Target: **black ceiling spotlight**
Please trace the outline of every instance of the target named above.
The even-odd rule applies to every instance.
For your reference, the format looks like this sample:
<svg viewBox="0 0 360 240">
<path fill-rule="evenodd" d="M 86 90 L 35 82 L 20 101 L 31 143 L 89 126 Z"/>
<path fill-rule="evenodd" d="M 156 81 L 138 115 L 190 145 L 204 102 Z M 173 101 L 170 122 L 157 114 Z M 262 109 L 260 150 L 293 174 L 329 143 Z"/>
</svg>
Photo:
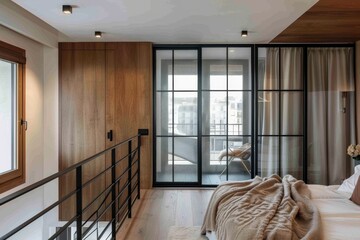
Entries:
<svg viewBox="0 0 360 240">
<path fill-rule="evenodd" d="M 101 38 L 102 36 L 102 32 L 100 31 L 95 31 L 95 37 L 97 38 Z"/>
<path fill-rule="evenodd" d="M 63 13 L 66 14 L 72 14 L 72 6 L 70 5 L 63 5 L 62 8 Z"/>
<path fill-rule="evenodd" d="M 241 36 L 243 37 L 247 37 L 248 35 L 248 31 L 247 30 L 243 30 L 242 32 L 241 30 Z"/>
</svg>

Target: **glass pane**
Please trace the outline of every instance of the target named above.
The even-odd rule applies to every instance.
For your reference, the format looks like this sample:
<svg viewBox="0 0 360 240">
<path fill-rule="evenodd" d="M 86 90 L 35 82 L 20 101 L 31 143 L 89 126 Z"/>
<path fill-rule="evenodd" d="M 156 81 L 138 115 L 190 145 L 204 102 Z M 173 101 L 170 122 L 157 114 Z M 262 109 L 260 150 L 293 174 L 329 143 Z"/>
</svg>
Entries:
<svg viewBox="0 0 360 240">
<path fill-rule="evenodd" d="M 226 137 L 224 136 L 222 137 L 203 137 L 202 140 L 202 184 L 217 185 L 222 181 L 226 181 L 226 152 L 227 146 L 226 141 Z"/>
<path fill-rule="evenodd" d="M 270 135 L 279 134 L 279 93 L 277 92 L 259 92 L 258 95 L 258 131 L 259 135 Z"/>
<path fill-rule="evenodd" d="M 303 87 L 303 74 L 302 76 L 303 71 L 302 67 L 303 59 L 302 48 L 281 48 L 281 88 L 284 89 L 302 89 Z"/>
<path fill-rule="evenodd" d="M 202 48 L 202 89 L 207 90 L 226 90 L 227 86 L 226 79 L 226 48 Z"/>
<path fill-rule="evenodd" d="M 229 151 L 228 152 L 228 180 L 237 181 L 249 179 L 251 178 L 251 137 L 236 136 L 238 137 L 229 137 L 228 146 Z"/>
<path fill-rule="evenodd" d="M 303 173 L 303 138 L 301 137 L 282 137 L 281 140 L 282 141 L 281 146 L 281 172 L 282 176 L 289 174 L 293 176 L 298 179 L 302 179 Z"/>
<path fill-rule="evenodd" d="M 198 128 L 197 119 L 198 115 L 197 108 L 197 92 L 175 92 L 174 95 L 174 135 L 197 135 L 197 126 Z"/>
<path fill-rule="evenodd" d="M 277 137 L 261 137 L 260 139 L 259 137 L 258 148 L 258 167 L 259 175 L 263 177 L 265 177 L 269 176 L 273 174 L 278 174 L 279 172 L 279 138 Z"/>
<path fill-rule="evenodd" d="M 279 87 L 279 48 L 259 48 L 258 51 L 258 89 L 278 89 Z"/>
<path fill-rule="evenodd" d="M 198 182 L 197 168 L 198 170 L 198 163 L 197 158 L 198 160 L 197 152 L 198 144 L 197 146 L 198 137 L 175 137 L 174 140 L 174 182 Z"/>
<path fill-rule="evenodd" d="M 226 126 L 226 92 L 203 92 L 202 95 L 203 99 L 202 104 L 202 131 L 203 135 L 224 135 L 227 133 Z"/>
<path fill-rule="evenodd" d="M 251 92 L 240 92 L 229 92 L 228 95 L 228 135 L 251 135 Z"/>
<path fill-rule="evenodd" d="M 172 156 L 172 138 L 164 137 L 157 137 L 156 142 L 156 181 L 159 182 L 172 182 L 172 170 L 173 166 L 172 161 L 173 161 Z"/>
<path fill-rule="evenodd" d="M 172 130 L 173 132 L 172 125 L 172 93 L 166 92 L 157 92 L 156 95 L 156 134 L 159 135 L 172 135 Z"/>
<path fill-rule="evenodd" d="M 228 90 L 251 90 L 251 77 L 250 73 L 251 65 L 251 48 L 229 48 L 228 51 Z"/>
<path fill-rule="evenodd" d="M 16 105 L 17 107 L 16 98 L 17 100 L 16 91 L 17 88 L 16 83 L 16 64 L 1 60 L 0 61 L 0 137 L 0 174 L 17 169 L 17 155 L 16 151 L 17 133 L 17 123 Z"/>
<path fill-rule="evenodd" d="M 282 109 L 282 118 L 281 135 L 299 135 L 303 134 L 303 92 L 282 92 L 281 100 L 282 102 L 281 111 Z"/>
<path fill-rule="evenodd" d="M 157 50 L 156 53 L 156 89 L 159 90 L 172 90 L 172 80 L 173 82 L 172 75 L 172 51 L 170 50 Z"/>
<path fill-rule="evenodd" d="M 197 50 L 175 50 L 174 53 L 174 90 L 198 90 L 198 76 L 197 69 L 198 71 L 197 60 Z"/>
</svg>

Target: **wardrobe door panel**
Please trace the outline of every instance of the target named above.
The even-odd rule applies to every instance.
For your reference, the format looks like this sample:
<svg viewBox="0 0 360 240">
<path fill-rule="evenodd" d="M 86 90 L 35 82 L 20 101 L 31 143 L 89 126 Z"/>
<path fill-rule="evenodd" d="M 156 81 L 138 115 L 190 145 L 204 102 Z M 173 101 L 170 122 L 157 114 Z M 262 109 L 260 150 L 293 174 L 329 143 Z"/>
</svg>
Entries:
<svg viewBox="0 0 360 240">
<path fill-rule="evenodd" d="M 60 142 L 60 154 L 59 169 L 60 171 L 105 149 L 105 49 L 92 49 L 88 44 L 60 44 L 60 59 L 59 63 L 60 81 Z M 83 190 L 83 207 L 85 207 L 105 188 L 105 175 L 86 186 Z M 83 166 L 82 172 L 83 174 L 82 179 L 83 183 L 91 179 L 99 173 L 105 168 L 105 157 L 103 156 Z M 59 196 L 61 198 L 75 189 L 75 171 L 73 171 L 60 178 L 59 187 Z M 75 194 L 71 198 L 60 205 L 60 220 L 68 220 L 75 215 Z M 83 217 L 84 220 L 93 213 L 100 203 L 101 199 L 93 204 L 85 213 Z"/>
</svg>

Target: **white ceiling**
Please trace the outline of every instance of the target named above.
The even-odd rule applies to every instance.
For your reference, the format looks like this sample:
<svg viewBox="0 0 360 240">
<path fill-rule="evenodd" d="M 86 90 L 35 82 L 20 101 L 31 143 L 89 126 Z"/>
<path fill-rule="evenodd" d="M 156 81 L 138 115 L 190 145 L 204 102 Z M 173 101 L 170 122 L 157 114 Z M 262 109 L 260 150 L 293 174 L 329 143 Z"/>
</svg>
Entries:
<svg viewBox="0 0 360 240">
<path fill-rule="evenodd" d="M 94 37 L 94 31 L 98 30 L 104 32 L 104 36 L 100 41 L 148 41 L 158 43 L 268 43 L 319 0 L 64 0 L 12 0 L 16 3 L 71 38 L 71 41 L 98 41 Z M 61 11 L 63 3 L 75 6 L 72 15 L 65 15 Z M 246 29 L 250 32 L 248 38 L 240 38 L 242 29 Z"/>
</svg>

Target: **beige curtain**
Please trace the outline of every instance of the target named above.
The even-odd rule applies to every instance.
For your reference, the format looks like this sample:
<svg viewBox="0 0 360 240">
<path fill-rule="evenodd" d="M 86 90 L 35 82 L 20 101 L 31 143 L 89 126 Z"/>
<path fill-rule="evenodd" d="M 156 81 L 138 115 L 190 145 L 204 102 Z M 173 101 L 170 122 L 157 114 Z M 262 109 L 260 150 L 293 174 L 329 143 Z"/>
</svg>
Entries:
<svg viewBox="0 0 360 240">
<path fill-rule="evenodd" d="M 278 135 L 303 135 L 303 99 L 302 52 L 302 48 L 267 48 L 266 51 L 264 81 L 260 83 L 259 89 L 269 90 L 268 91 L 260 92 L 258 101 L 259 113 L 259 132 L 263 135 L 269 135 L 260 139 L 259 155 L 260 159 L 260 170 L 262 176 L 268 176 L 275 173 L 280 173 L 281 175 L 290 174 L 298 178 L 302 178 L 302 145 L 303 137 L 278 137 Z M 281 105 L 281 124 L 279 127 L 279 115 Z M 280 94 L 279 89 L 286 90 L 300 90 L 298 91 L 284 91 Z M 279 71 L 281 71 L 281 79 L 279 79 Z M 279 160 L 281 160 L 281 168 L 279 165 Z M 281 152 L 279 147 L 281 143 Z M 279 53 L 281 57 L 279 60 Z"/>
<path fill-rule="evenodd" d="M 353 67 L 353 52 L 352 48 L 309 48 L 308 51 L 308 152 L 308 177 L 309 183 L 328 184 L 340 184 L 343 179 L 349 174 L 351 162 L 346 154 L 346 147 L 355 140 L 355 132 L 350 129 L 355 129 L 354 106 L 355 101 Z"/>
</svg>

